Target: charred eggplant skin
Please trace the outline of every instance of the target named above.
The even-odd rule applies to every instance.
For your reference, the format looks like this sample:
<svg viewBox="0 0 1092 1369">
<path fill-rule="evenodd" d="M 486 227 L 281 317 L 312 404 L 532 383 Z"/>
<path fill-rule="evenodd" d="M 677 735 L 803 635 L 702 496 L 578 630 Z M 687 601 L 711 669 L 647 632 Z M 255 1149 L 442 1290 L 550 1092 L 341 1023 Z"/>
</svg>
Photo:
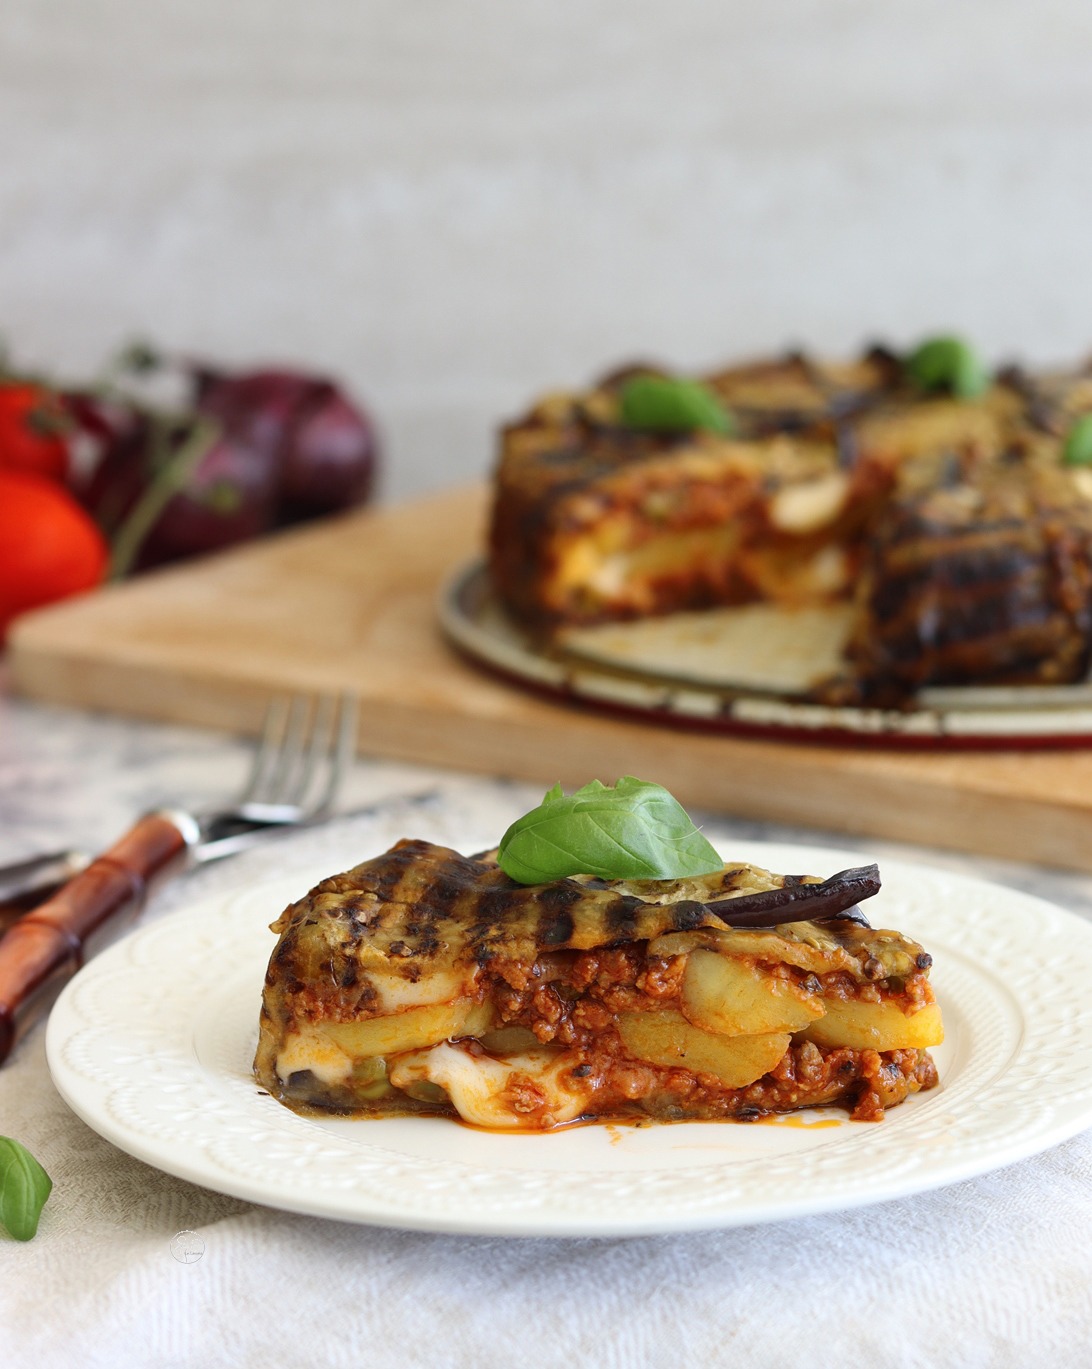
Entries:
<svg viewBox="0 0 1092 1369">
<path fill-rule="evenodd" d="M 856 903 L 878 893 L 881 885 L 878 867 L 874 864 L 843 871 L 820 883 L 789 879 L 781 888 L 710 903 L 706 906 L 728 925 L 737 928 L 767 928 L 799 921 L 825 921 L 842 919 L 867 928 L 871 925 Z"/>
</svg>

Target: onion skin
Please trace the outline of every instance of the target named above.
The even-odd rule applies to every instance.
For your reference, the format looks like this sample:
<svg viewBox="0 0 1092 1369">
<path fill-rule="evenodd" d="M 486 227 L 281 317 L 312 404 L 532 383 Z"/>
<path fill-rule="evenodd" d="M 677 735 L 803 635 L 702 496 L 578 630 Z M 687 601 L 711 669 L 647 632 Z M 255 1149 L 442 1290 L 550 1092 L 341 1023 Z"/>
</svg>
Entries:
<svg viewBox="0 0 1092 1369">
<path fill-rule="evenodd" d="M 276 465 L 253 447 L 226 434 L 214 440 L 191 474 L 185 492 L 173 495 L 147 537 L 134 561 L 134 569 L 144 569 L 192 556 L 221 550 L 267 532 L 274 526 L 277 495 Z"/>
<path fill-rule="evenodd" d="M 297 373 L 286 371 L 260 371 L 231 375 L 203 370 L 194 374 L 194 405 L 197 412 L 217 422 L 226 434 L 264 460 L 279 467 L 283 460 L 283 453 L 291 441 L 292 431 L 315 389 L 325 383 Z"/>
<path fill-rule="evenodd" d="M 148 418 L 132 405 L 86 394 L 70 393 L 65 398 L 79 443 L 88 445 L 95 452 L 94 465 L 77 483 L 76 493 L 108 538 L 113 536 L 135 503 L 148 479 L 146 451 L 151 440 Z"/>
<path fill-rule="evenodd" d="M 197 373 L 198 410 L 222 423 L 226 431 L 277 464 L 279 486 L 274 520 L 280 526 L 347 509 L 366 501 L 372 493 L 378 461 L 377 443 L 370 419 L 329 380 L 285 370 L 264 370 L 236 375 L 220 375 L 205 370 Z"/>
<path fill-rule="evenodd" d="M 359 505 L 371 497 L 380 458 L 371 419 L 327 378 L 289 370 L 267 369 L 233 374 L 193 364 L 184 373 L 193 393 L 192 407 L 178 416 L 167 416 L 115 395 L 103 402 L 93 396 L 69 396 L 74 422 L 100 455 L 82 493 L 83 501 L 108 536 L 125 549 L 115 560 L 115 575 L 225 548 L 271 530 Z M 151 487 L 155 516 L 147 517 Z M 195 437 L 201 450 L 191 457 Z"/>
<path fill-rule="evenodd" d="M 367 501 L 372 495 L 378 461 L 376 440 L 371 426 L 358 409 L 330 385 L 318 393 L 294 427 L 285 455 L 279 516 L 282 523 L 296 522 L 349 508 Z"/>
</svg>

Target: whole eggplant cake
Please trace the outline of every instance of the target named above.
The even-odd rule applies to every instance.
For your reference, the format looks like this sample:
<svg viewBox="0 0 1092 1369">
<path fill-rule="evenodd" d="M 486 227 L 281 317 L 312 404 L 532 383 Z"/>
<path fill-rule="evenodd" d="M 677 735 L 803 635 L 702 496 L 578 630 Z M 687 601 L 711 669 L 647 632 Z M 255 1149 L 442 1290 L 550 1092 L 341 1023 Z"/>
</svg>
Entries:
<svg viewBox="0 0 1092 1369">
<path fill-rule="evenodd" d="M 935 338 L 904 357 L 878 346 L 843 364 L 795 354 L 726 369 L 694 381 L 643 365 L 615 372 L 584 392 L 547 395 L 502 433 L 489 537 L 490 571 L 498 596 L 517 620 L 548 634 L 559 627 L 761 601 L 792 607 L 852 600 L 855 618 L 842 673 L 817 691 L 826 701 L 899 705 L 928 683 L 1071 683 L 1087 675 L 1092 651 L 1092 366 L 1037 375 L 1013 366 L 990 374 L 958 338 Z"/>
</svg>

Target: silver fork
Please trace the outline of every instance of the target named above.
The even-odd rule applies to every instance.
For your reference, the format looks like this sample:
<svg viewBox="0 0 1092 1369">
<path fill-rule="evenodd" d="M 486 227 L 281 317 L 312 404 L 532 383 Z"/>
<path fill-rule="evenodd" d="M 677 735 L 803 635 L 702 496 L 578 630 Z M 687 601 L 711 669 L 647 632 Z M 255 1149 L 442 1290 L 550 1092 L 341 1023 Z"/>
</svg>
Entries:
<svg viewBox="0 0 1092 1369">
<path fill-rule="evenodd" d="M 351 696 L 295 696 L 276 696 L 267 707 L 263 731 L 243 790 L 230 806 L 202 815 L 167 809 L 193 838 L 191 860 L 204 863 L 245 849 L 277 827 L 317 824 L 329 816 L 355 746 L 356 700 Z M 45 853 L 0 866 L 0 904 L 27 907 L 44 900 L 91 863 L 92 853 L 75 848 Z"/>
<path fill-rule="evenodd" d="M 314 825 L 330 818 L 345 772 L 352 760 L 356 744 L 357 703 L 353 695 L 309 697 L 275 697 L 267 710 L 263 732 L 243 789 L 232 805 L 201 815 L 188 815 L 169 810 L 174 817 L 189 818 L 198 830 L 190 851 L 191 859 L 199 864 L 241 851 L 278 828 Z"/>
<path fill-rule="evenodd" d="M 193 865 L 234 854 L 282 829 L 315 824 L 328 817 L 356 740 L 356 701 L 346 697 L 272 703 L 251 772 L 239 799 L 226 808 L 203 814 L 170 808 L 144 815 L 120 840 L 72 878 L 52 897 L 19 919 L 0 940 L 0 1064 L 39 1009 L 49 1001 L 56 982 L 70 975 L 103 943 L 105 933 L 142 908 L 152 885 Z"/>
</svg>

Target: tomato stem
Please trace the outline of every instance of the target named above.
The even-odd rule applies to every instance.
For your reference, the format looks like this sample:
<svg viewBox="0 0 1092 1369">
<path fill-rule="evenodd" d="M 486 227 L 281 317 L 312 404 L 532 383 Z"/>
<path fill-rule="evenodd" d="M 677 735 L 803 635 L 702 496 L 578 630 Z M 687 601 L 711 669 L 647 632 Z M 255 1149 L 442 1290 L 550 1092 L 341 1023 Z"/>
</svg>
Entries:
<svg viewBox="0 0 1092 1369">
<path fill-rule="evenodd" d="M 198 465 L 220 435 L 221 429 L 217 422 L 204 418 L 198 418 L 189 434 L 148 484 L 114 536 L 109 577 L 112 581 L 120 580 L 130 571 L 144 541 L 173 497 L 184 491 Z"/>
</svg>

